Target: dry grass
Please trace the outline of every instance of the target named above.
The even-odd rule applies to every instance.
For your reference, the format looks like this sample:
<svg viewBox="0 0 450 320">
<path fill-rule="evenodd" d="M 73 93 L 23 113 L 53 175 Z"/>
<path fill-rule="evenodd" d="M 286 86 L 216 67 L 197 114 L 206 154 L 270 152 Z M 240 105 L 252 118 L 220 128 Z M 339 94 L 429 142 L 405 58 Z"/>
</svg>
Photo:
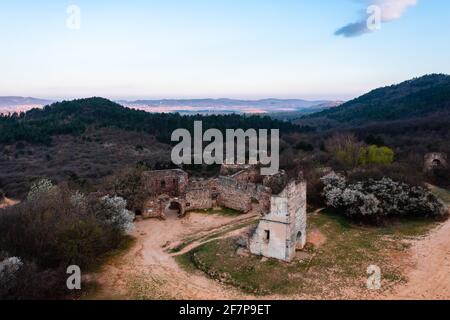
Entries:
<svg viewBox="0 0 450 320">
<path fill-rule="evenodd" d="M 270 294 L 280 294 L 291 295 L 300 293 L 313 296 L 334 298 L 345 296 L 349 291 L 358 292 L 366 290 L 367 268 L 371 265 L 377 265 L 382 269 L 383 289 L 387 290 L 395 284 L 404 281 L 404 274 L 392 264 L 390 259 L 392 255 L 400 255 L 408 248 L 408 244 L 405 240 L 426 234 L 435 224 L 429 221 L 419 220 L 398 222 L 386 227 L 363 227 L 352 224 L 344 217 L 325 212 L 315 214 L 309 217 L 309 229 L 318 229 L 328 240 L 317 249 L 310 245 L 293 263 L 286 263 L 271 259 L 261 259 L 261 257 L 236 255 L 237 244 L 235 239 L 224 239 L 207 243 L 182 256 L 176 258 L 179 263 L 192 271 L 194 267 L 199 268 L 210 276 L 240 288 L 246 292 L 263 295 Z"/>
</svg>

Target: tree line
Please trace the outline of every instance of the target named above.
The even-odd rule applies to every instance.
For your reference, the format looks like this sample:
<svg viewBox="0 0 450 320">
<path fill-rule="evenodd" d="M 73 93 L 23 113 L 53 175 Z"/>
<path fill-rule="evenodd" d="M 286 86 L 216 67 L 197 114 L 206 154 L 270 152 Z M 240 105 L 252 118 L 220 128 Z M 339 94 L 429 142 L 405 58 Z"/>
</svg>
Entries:
<svg viewBox="0 0 450 320">
<path fill-rule="evenodd" d="M 250 116 L 233 114 L 223 115 L 181 115 L 177 113 L 172 114 L 152 113 L 126 108 L 105 98 L 89 98 L 70 101 L 58 102 L 40 109 L 34 109 L 25 113 L 4 115 L 0 116 L 0 143 L 11 144 L 20 141 L 42 144 L 51 144 L 52 136 L 65 134 L 80 135 L 89 127 L 115 127 L 121 129 L 148 133 L 156 136 L 159 141 L 165 143 L 171 143 L 171 134 L 175 129 L 183 128 L 193 131 L 193 121 L 202 121 L 204 129 L 215 128 L 223 132 L 227 129 L 240 128 L 246 130 L 251 128 L 258 129 L 280 129 L 280 133 L 303 132 L 314 131 L 313 127 L 296 125 L 291 123 L 273 119 L 267 116 L 254 115 Z"/>
</svg>

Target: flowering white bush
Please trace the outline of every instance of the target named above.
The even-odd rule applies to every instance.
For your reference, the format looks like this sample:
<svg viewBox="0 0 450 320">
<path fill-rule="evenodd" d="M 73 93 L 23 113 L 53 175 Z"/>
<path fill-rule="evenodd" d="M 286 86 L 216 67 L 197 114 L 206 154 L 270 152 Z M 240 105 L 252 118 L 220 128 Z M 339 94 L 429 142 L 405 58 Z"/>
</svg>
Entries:
<svg viewBox="0 0 450 320">
<path fill-rule="evenodd" d="M 135 217 L 133 213 L 126 209 L 128 203 L 123 198 L 119 197 L 115 197 L 105 196 L 100 199 L 100 204 L 96 211 L 96 216 L 102 221 L 106 224 L 114 227 L 126 232 L 133 230 L 134 226 L 133 222 Z"/>
<path fill-rule="evenodd" d="M 82 209 L 83 211 L 87 210 L 87 200 L 85 195 L 77 190 L 76 192 L 71 195 L 70 199 L 70 203 L 75 207 Z"/>
<path fill-rule="evenodd" d="M 44 195 L 48 194 L 55 190 L 56 190 L 56 188 L 49 179 L 42 179 L 32 184 L 32 185 L 28 194 L 27 199 L 27 200 L 32 201 L 38 200 L 38 199 Z"/>
<path fill-rule="evenodd" d="M 435 195 L 421 187 L 411 186 L 407 184 L 394 181 L 388 178 L 384 178 L 380 180 L 369 180 L 365 182 L 360 182 L 352 184 L 347 183 L 345 178 L 334 173 L 332 173 L 320 179 L 324 185 L 323 195 L 325 198 L 327 206 L 337 209 L 349 216 L 360 217 L 372 217 L 379 218 L 385 216 L 446 216 L 448 212 L 444 204 Z"/>
<path fill-rule="evenodd" d="M 20 258 L 16 257 L 11 257 L 0 261 L 0 297 L 7 295 L 9 290 L 14 287 L 17 278 L 17 274 L 22 267 L 23 263 Z"/>
</svg>

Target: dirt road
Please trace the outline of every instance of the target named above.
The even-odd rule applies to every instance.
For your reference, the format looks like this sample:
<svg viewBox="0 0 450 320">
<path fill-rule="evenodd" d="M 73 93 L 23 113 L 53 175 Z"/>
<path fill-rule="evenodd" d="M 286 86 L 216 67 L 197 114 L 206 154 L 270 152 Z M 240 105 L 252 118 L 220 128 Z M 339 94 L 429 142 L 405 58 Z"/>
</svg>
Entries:
<svg viewBox="0 0 450 320">
<path fill-rule="evenodd" d="M 404 285 L 395 289 L 393 294 L 387 296 L 386 298 L 393 299 L 450 299 L 450 220 L 433 230 L 425 239 L 416 240 L 410 250 L 410 264 L 406 267 L 406 271 L 408 282 Z"/>
<path fill-rule="evenodd" d="M 228 234 L 222 231 L 230 227 L 238 225 L 247 220 L 252 219 L 251 215 L 236 217 L 229 217 L 191 213 L 187 218 L 181 220 L 174 218 L 164 221 L 148 220 L 137 223 L 137 227 L 134 233 L 137 239 L 136 243 L 130 251 L 123 256 L 115 259 L 107 265 L 97 279 L 100 285 L 99 291 L 91 298 L 100 299 L 255 299 L 254 296 L 247 295 L 236 289 L 224 286 L 208 278 L 200 272 L 191 273 L 182 269 L 174 259 L 174 254 L 167 253 L 167 248 L 177 246 L 183 239 L 195 237 L 203 239 L 211 239 L 207 235 L 220 234 L 222 238 Z M 408 279 L 407 283 L 394 289 L 391 293 L 373 297 L 351 297 L 357 299 L 373 298 L 378 299 L 450 299 L 450 219 L 434 230 L 425 238 L 414 241 L 409 251 L 407 262 L 400 265 Z M 320 299 L 320 297 L 309 297 L 299 294 L 291 297 L 272 296 L 264 298 L 273 299 Z M 203 241 L 192 241 L 183 248 L 181 253 L 193 248 Z"/>
<path fill-rule="evenodd" d="M 203 215 L 192 213 L 182 220 L 174 218 L 165 221 L 149 220 L 138 222 L 134 235 L 138 240 L 129 253 L 107 265 L 97 280 L 100 284 L 100 291 L 95 295 L 95 299 L 220 299 L 247 298 L 235 289 L 224 287 L 200 273 L 194 275 L 183 270 L 166 250 L 171 245 L 175 244 L 188 236 L 217 232 L 222 227 L 239 223 L 246 219 L 252 218 L 252 214 L 238 217 L 225 217 L 217 215 Z"/>
<path fill-rule="evenodd" d="M 19 203 L 20 202 L 12 199 L 6 198 L 4 198 L 3 201 L 0 202 L 0 209 L 7 208 L 5 207 L 13 206 Z"/>
</svg>

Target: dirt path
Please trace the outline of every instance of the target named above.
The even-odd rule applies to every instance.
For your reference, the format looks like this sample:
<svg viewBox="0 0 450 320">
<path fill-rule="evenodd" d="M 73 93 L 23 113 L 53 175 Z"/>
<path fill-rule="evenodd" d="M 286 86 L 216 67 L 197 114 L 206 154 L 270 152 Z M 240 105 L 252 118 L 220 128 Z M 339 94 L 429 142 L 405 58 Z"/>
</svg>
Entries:
<svg viewBox="0 0 450 320">
<path fill-rule="evenodd" d="M 214 215 L 208 215 L 191 213 L 188 217 L 181 220 L 177 219 L 172 219 L 164 221 L 148 220 L 137 223 L 137 227 L 134 233 L 137 239 L 136 243 L 126 255 L 117 259 L 106 266 L 98 278 L 100 288 L 93 298 L 98 299 L 198 299 L 223 299 L 248 298 L 232 288 L 227 288 L 199 273 L 195 274 L 188 273 L 179 266 L 167 249 L 178 242 L 189 236 L 203 236 L 207 237 L 209 233 L 215 233 L 225 226 L 238 225 L 247 219 L 252 218 L 252 214 L 233 218 Z"/>
<path fill-rule="evenodd" d="M 104 269 L 97 279 L 100 285 L 100 290 L 91 298 L 98 299 L 254 299 L 257 297 L 245 294 L 236 289 L 224 286 L 208 278 L 201 272 L 187 272 L 178 265 L 174 258 L 178 254 L 186 252 L 212 239 L 226 237 L 237 234 L 245 223 L 256 218 L 250 214 L 238 217 L 229 217 L 191 213 L 187 218 L 181 220 L 177 219 L 172 219 L 164 221 L 154 220 L 148 220 L 137 223 L 137 227 L 133 235 L 138 239 L 132 249 L 123 256 L 113 259 Z M 391 293 L 372 297 L 352 297 L 358 299 L 370 298 L 381 299 L 450 299 L 450 219 L 430 233 L 426 238 L 414 241 L 412 246 L 409 250 L 409 257 L 406 264 L 399 265 L 405 272 L 409 282 L 394 289 Z M 300 294 L 290 297 L 272 296 L 264 298 L 271 299 L 320 299 L 320 297 L 307 297 Z M 168 249 L 177 247 L 187 239 L 191 239 L 181 249 L 178 253 L 168 253 Z"/>
<path fill-rule="evenodd" d="M 0 202 L 0 209 L 7 208 L 5 207 L 13 206 L 19 203 L 20 202 L 12 199 L 6 198 L 4 198 L 3 201 Z"/>
<path fill-rule="evenodd" d="M 408 280 L 406 284 L 396 289 L 393 294 L 386 297 L 390 299 L 450 299 L 450 219 L 436 229 L 432 231 L 430 235 L 423 239 L 415 241 L 410 251 L 411 253 L 410 264 L 406 271 Z"/>
</svg>

